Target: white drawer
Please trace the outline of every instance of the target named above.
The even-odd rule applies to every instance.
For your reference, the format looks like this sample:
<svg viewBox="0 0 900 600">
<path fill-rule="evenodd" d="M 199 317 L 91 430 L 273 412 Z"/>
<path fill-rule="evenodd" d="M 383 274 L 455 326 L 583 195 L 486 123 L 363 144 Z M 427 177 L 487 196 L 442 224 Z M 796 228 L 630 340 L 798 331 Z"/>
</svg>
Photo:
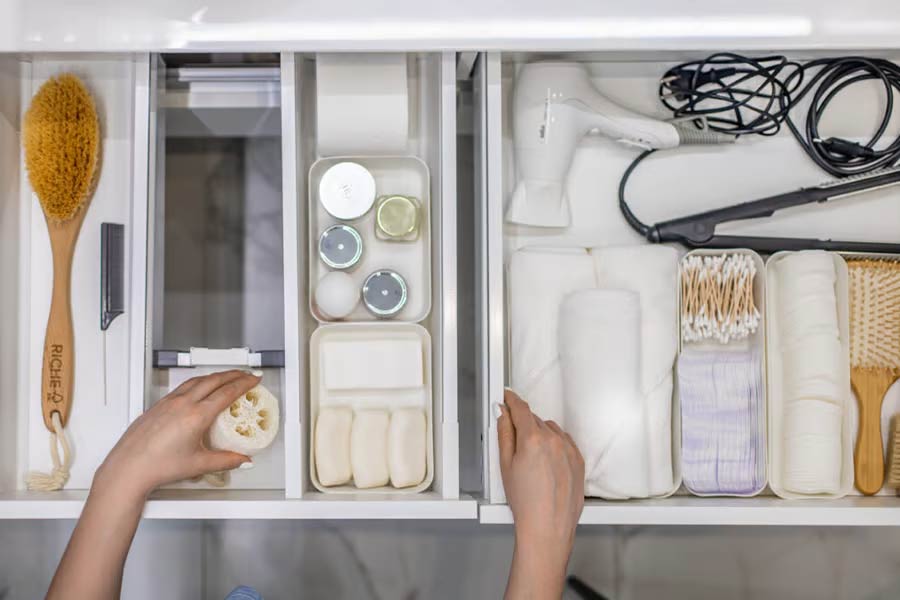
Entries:
<svg viewBox="0 0 900 600">
<path fill-rule="evenodd" d="M 511 100 L 516 64 L 533 59 L 558 58 L 588 63 L 597 86 L 609 97 L 633 109 L 660 118 L 670 118 L 656 97 L 659 78 L 668 66 L 688 59 L 705 57 L 710 52 L 623 52 L 548 54 L 481 54 L 474 72 L 476 140 L 477 189 L 480 194 L 476 288 L 480 336 L 477 343 L 482 424 L 485 503 L 480 510 L 481 522 L 511 522 L 499 470 L 495 417 L 492 405 L 501 401 L 508 374 L 505 267 L 510 251 L 525 244 L 562 242 L 560 235 L 517 229 L 504 223 L 504 211 L 516 177 L 511 132 Z M 775 138 L 746 139 L 728 148 L 695 148 L 658 153 L 633 177 L 628 189 L 631 208 L 649 223 L 795 189 L 826 180 L 786 130 Z M 618 524 L 900 525 L 900 500 L 886 490 L 873 499 L 855 495 L 839 500 L 785 501 L 767 491 L 755 498 L 696 498 L 681 490 L 670 498 L 617 502 L 588 499 L 581 523 Z M 641 243 L 619 214 L 615 194 L 622 173 L 638 152 L 595 136 L 579 144 L 567 182 L 574 221 L 565 241 L 586 245 Z M 766 219 L 729 226 L 727 234 L 817 237 L 861 241 L 900 242 L 900 192 L 897 187 L 846 200 L 794 210 Z M 879 113 L 873 90 L 855 89 L 828 109 L 829 134 L 849 136 L 868 134 L 874 121 L 860 116 Z M 846 54 L 822 51 L 793 55 L 797 58 Z"/>
<path fill-rule="evenodd" d="M 250 347 L 254 350 L 283 352 L 283 365 L 265 369 L 265 382 L 281 396 L 283 432 L 267 456 L 251 471 L 236 474 L 224 490 L 187 482 L 158 491 L 149 499 L 146 516 L 166 518 L 476 518 L 476 500 L 459 495 L 456 342 L 456 73 L 454 53 L 410 54 L 411 147 L 431 171 L 432 267 L 432 309 L 423 323 L 433 339 L 435 483 L 425 492 L 413 495 L 325 495 L 312 488 L 308 471 L 308 342 L 316 324 L 308 308 L 307 172 L 315 159 L 315 54 L 274 53 L 269 81 L 234 96 L 227 86 L 207 94 L 184 91 L 165 94 L 167 66 L 180 64 L 177 56 L 131 55 L 0 56 L 0 165 L 3 197 L 2 276 L 8 283 L 0 293 L 4 334 L 0 354 L 1 380 L 17 391 L 0 399 L 0 518 L 70 518 L 78 515 L 96 467 L 128 424 L 167 392 L 171 381 L 187 374 L 160 367 L 158 350 L 187 351 L 191 347 Z M 77 342 L 76 392 L 69 429 L 76 452 L 72 477 L 64 492 L 38 494 L 24 490 L 24 472 L 48 468 L 47 433 L 42 424 L 39 401 L 40 358 L 50 281 L 39 261 L 47 252 L 42 213 L 29 188 L 19 156 L 21 118 L 31 96 L 45 75 L 67 69 L 82 74 L 98 98 L 104 134 L 101 178 L 80 237 L 73 270 L 73 309 Z M 106 332 L 106 370 L 100 371 L 104 340 L 98 326 L 99 230 L 101 220 L 125 224 L 125 311 Z M 219 185 L 220 202 L 211 206 L 195 201 L 203 186 Z M 174 260 L 191 264 L 175 277 L 165 277 Z M 178 177 L 179 191 L 167 194 L 167 177 Z M 251 140 L 236 151 L 227 144 L 231 138 Z M 280 173 L 271 157 L 280 153 Z"/>
</svg>

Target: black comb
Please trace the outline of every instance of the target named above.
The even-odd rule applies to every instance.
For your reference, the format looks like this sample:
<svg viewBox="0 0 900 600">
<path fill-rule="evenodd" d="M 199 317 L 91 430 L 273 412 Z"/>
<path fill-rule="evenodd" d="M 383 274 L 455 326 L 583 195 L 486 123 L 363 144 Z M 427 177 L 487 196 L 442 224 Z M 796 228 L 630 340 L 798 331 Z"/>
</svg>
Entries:
<svg viewBox="0 0 900 600">
<path fill-rule="evenodd" d="M 101 223 L 101 289 L 100 324 L 101 330 L 105 331 L 116 317 L 124 313 L 124 225 L 115 223 Z"/>
</svg>

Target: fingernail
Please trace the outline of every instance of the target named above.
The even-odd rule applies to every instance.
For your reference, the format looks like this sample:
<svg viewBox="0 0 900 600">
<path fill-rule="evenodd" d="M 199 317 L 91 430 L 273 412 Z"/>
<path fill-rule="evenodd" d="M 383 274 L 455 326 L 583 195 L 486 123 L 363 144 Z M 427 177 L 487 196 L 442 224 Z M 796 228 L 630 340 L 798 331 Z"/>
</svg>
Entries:
<svg viewBox="0 0 900 600">
<path fill-rule="evenodd" d="M 256 377 L 261 378 L 263 377 L 263 371 L 259 370 L 253 370 L 252 369 L 251 374 Z"/>
<path fill-rule="evenodd" d="M 494 403 L 493 407 L 494 411 L 494 415 L 495 419 L 499 419 L 502 415 L 503 411 L 501 403 Z"/>
<path fill-rule="evenodd" d="M 253 469 L 255 467 L 255 463 L 251 460 L 249 460 L 239 465 L 238 469 L 243 470 Z"/>
</svg>

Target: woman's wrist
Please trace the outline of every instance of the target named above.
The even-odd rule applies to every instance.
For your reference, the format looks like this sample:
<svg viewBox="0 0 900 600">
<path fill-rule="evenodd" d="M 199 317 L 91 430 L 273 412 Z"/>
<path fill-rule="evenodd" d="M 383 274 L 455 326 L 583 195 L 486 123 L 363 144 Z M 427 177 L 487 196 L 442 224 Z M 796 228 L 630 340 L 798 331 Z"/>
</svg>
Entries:
<svg viewBox="0 0 900 600">
<path fill-rule="evenodd" d="M 91 495 L 105 496 L 110 495 L 124 501 L 143 504 L 153 487 L 131 473 L 119 471 L 114 463 L 104 462 L 95 473 L 91 488 Z"/>
<path fill-rule="evenodd" d="M 548 598 L 561 598 L 567 569 L 569 553 L 561 554 L 552 546 L 543 545 L 529 539 L 522 538 L 517 535 L 513 556 L 510 591 L 527 592 L 529 598 L 541 599 Z M 527 581 L 527 586 L 523 588 L 518 588 L 518 583 Z M 508 597 L 519 597 L 515 593 Z"/>
</svg>

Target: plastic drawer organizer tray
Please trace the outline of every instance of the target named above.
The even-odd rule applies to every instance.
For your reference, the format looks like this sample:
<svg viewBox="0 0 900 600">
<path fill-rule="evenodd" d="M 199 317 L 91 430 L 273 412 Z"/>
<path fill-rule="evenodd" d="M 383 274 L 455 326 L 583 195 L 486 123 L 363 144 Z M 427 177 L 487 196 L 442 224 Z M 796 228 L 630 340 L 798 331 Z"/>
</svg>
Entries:
<svg viewBox="0 0 900 600">
<path fill-rule="evenodd" d="M 456 273 L 456 56 L 452 53 L 406 54 L 409 128 L 406 152 L 427 172 L 424 214 L 431 220 L 423 260 L 430 261 L 422 285 L 430 287 L 430 303 L 420 303 L 410 322 L 427 331 L 432 368 L 426 379 L 430 436 L 427 485 L 416 493 L 325 494 L 313 487 L 310 472 L 310 337 L 318 325 L 310 310 L 307 178 L 318 156 L 316 134 L 316 55 L 291 53 L 218 56 L 135 54 L 73 55 L 0 55 L 0 173 L 3 207 L 0 264 L 6 284 L 0 292 L 2 380 L 8 391 L 0 402 L 0 518 L 72 518 L 78 515 L 96 468 L 129 423 L 184 379 L 223 368 L 262 368 L 265 384 L 280 399 L 281 429 L 276 443 L 257 457 L 255 469 L 233 472 L 224 488 L 191 481 L 156 491 L 147 505 L 148 518 L 477 518 L 477 501 L 459 494 L 457 400 Z M 71 478 L 63 491 L 39 494 L 24 489 L 25 472 L 49 469 L 50 460 L 39 400 L 42 343 L 49 300 L 49 248 L 43 216 L 28 183 L 19 148 L 23 116 L 32 95 L 47 78 L 65 70 L 81 76 L 96 99 L 101 121 L 103 162 L 97 189 L 89 208 L 74 259 L 72 303 L 76 344 L 75 400 L 67 429 L 75 451 Z M 122 262 L 124 311 L 102 332 L 99 325 L 101 278 L 100 241 L 102 222 L 125 226 Z"/>
<path fill-rule="evenodd" d="M 329 326 L 315 319 L 309 299 L 317 276 L 308 191 L 321 166 L 338 157 L 318 154 L 315 53 L 221 55 L 205 64 L 187 64 L 198 55 L 126 54 L 0 55 L 0 279 L 0 378 L 6 391 L 0 398 L 0 518 L 75 518 L 79 513 L 95 470 L 126 426 L 185 377 L 222 368 L 262 368 L 265 383 L 281 400 L 281 433 L 254 469 L 233 474 L 225 488 L 185 482 L 155 492 L 144 513 L 150 518 L 329 518 L 480 519 L 484 522 L 511 522 L 499 472 L 493 404 L 500 402 L 509 373 L 504 268 L 513 250 L 531 243 L 576 243 L 585 246 L 636 243 L 615 207 L 616 185 L 637 151 L 596 137 L 578 146 L 566 184 L 574 223 L 564 239 L 504 224 L 503 216 L 516 176 L 511 129 L 511 98 L 518 64 L 554 54 L 407 53 L 409 136 L 405 155 L 421 162 L 429 185 L 427 203 L 430 298 L 396 323 L 424 328 L 431 345 L 430 410 L 429 482 L 425 490 L 329 493 L 314 486 L 310 419 L 318 408 L 311 400 L 311 336 Z M 63 492 L 40 493 L 25 491 L 24 473 L 49 468 L 46 433 L 39 404 L 42 342 L 50 296 L 49 247 L 44 219 L 28 183 L 20 150 L 23 114 L 32 95 L 46 78 L 63 70 L 80 74 L 96 97 L 102 124 L 103 166 L 74 257 L 72 305 L 77 352 L 75 400 L 68 428 L 76 453 L 71 478 Z M 725 149 L 696 147 L 647 160 L 628 188 L 632 208 L 649 222 L 797 188 L 824 179 L 786 132 L 774 138 L 745 140 Z M 663 499 L 614 502 L 588 499 L 581 522 L 607 524 L 900 525 L 900 499 L 889 495 L 813 500 L 778 499 L 768 487 L 755 497 L 694 497 L 681 488 Z M 458 77 L 471 79 L 473 94 L 476 272 L 460 274 L 474 282 L 477 321 L 462 324 L 476 331 L 477 397 L 457 398 L 457 203 L 471 201 L 465 193 L 457 197 L 457 115 L 468 116 L 467 106 L 458 106 Z M 900 207 L 894 188 L 839 205 L 803 208 L 774 218 L 734 226 L 733 232 L 779 235 L 816 235 L 853 240 L 900 241 Z M 602 93 L 634 110 L 666 118 L 657 98 L 658 77 L 675 61 L 704 57 L 708 52 L 629 51 L 624 47 L 616 52 L 566 53 L 565 59 L 585 63 Z M 104 268 L 99 259 L 103 222 L 123 225 L 122 281 L 125 311 L 101 331 L 99 310 Z M 483 499 L 459 494 L 460 442 L 477 444 L 478 436 L 460 436 L 457 414 L 459 401 L 477 403 Z M 861 134 L 857 109 L 878 97 L 853 90 L 836 99 L 828 114 L 830 131 L 849 137 Z M 900 385 L 885 402 L 885 411 L 900 407 Z M 841 54 L 818 50 L 795 58 Z"/>
</svg>

